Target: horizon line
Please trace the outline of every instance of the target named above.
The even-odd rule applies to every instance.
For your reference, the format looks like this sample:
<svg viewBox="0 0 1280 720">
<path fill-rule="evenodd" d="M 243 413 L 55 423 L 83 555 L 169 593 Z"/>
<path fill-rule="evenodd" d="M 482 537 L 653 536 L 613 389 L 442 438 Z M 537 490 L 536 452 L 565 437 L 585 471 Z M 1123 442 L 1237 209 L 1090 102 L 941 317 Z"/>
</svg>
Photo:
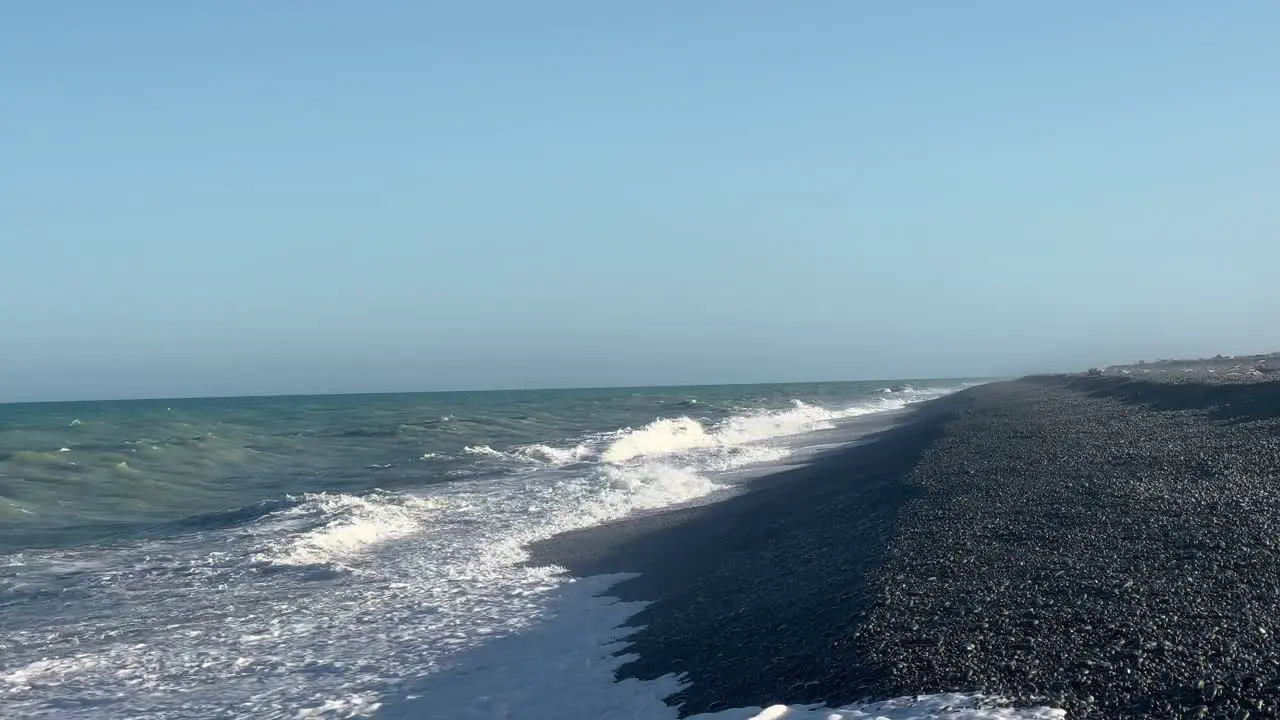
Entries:
<svg viewBox="0 0 1280 720">
<path fill-rule="evenodd" d="M 949 380 L 962 381 L 998 379 L 1003 376 L 985 376 L 923 377 L 877 378 L 846 380 L 804 380 L 769 382 L 744 382 L 642 385 L 603 385 L 544 387 L 437 390 L 377 391 L 260 394 L 129 397 L 80 399 L 0 401 L 0 406 L 39 405 L 89 403 L 216 400 L 278 399 L 322 397 L 350 397 L 404 395 L 432 395 L 455 394 L 560 392 L 587 390 L 626 390 L 755 386 L 848 383 L 911 382 Z"/>
</svg>

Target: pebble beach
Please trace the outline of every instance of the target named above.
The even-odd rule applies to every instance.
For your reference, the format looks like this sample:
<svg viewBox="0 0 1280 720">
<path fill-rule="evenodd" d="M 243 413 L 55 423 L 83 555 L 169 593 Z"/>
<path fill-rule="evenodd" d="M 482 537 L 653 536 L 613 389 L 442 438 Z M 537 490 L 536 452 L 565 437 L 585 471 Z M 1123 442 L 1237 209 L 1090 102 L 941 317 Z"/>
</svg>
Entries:
<svg viewBox="0 0 1280 720">
<path fill-rule="evenodd" d="M 978 693 L 1015 707 L 1062 707 L 1069 718 L 1274 717 L 1280 710 L 1280 395 L 1275 355 L 1183 363 L 1155 363 L 985 384 L 921 405 L 867 443 L 836 451 L 800 468 L 759 480 L 752 491 L 714 504 L 673 510 L 561 535 L 530 547 L 535 563 L 559 565 L 576 576 L 637 573 L 608 592 L 621 598 L 652 603 L 631 621 L 638 628 L 627 651 L 637 656 L 618 675 L 646 679 L 677 672 L 686 688 L 668 700 L 685 715 L 780 702 L 838 706 L 854 702 L 947 692 Z"/>
</svg>

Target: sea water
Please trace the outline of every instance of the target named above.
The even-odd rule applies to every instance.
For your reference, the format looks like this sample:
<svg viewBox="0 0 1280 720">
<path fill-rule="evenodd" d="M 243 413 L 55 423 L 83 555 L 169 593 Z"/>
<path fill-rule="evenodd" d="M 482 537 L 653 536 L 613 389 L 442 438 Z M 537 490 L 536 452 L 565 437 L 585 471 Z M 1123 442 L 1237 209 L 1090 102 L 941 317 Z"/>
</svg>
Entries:
<svg viewBox="0 0 1280 720">
<path fill-rule="evenodd" d="M 854 418 L 893 411 L 962 387 L 961 380 L 708 387 L 180 400 L 0 405 L 0 717 L 96 718 L 595 717 L 675 718 L 677 712 L 662 701 L 681 687 L 682 678 L 615 682 L 613 672 L 625 660 L 626 622 L 641 607 L 602 595 L 617 578 L 567 579 L 554 568 L 525 568 L 524 544 L 559 532 L 731 492 L 744 475 L 798 460 Z M 741 708 L 715 717 L 1001 717 L 1006 711 L 972 707 L 980 698 L 939 696 L 905 703 L 831 710 L 799 707 Z"/>
</svg>

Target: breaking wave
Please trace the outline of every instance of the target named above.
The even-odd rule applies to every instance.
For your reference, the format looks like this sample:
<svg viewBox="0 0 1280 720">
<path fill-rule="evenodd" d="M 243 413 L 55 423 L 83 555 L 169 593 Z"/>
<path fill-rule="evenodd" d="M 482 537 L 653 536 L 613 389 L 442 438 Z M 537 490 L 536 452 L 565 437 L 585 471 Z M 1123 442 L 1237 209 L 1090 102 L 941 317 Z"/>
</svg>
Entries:
<svg viewBox="0 0 1280 720">
<path fill-rule="evenodd" d="M 272 541 L 268 547 L 254 555 L 254 561 L 279 566 L 328 566 L 340 568 L 359 554 L 379 544 L 408 536 L 421 528 L 429 512 L 444 506 L 440 500 L 405 494 L 377 493 L 364 496 L 318 493 L 304 495 L 290 508 L 273 514 L 271 521 L 290 527 L 293 531 L 283 539 Z"/>
<path fill-rule="evenodd" d="M 701 421 L 688 417 L 658 419 L 641 428 L 625 430 L 601 455 L 606 462 L 620 463 L 642 456 L 659 456 L 699 449 L 735 446 L 832 428 L 837 420 L 905 407 L 907 401 L 887 401 L 835 411 L 793 400 L 793 408 L 780 411 L 759 411 L 730 417 L 709 427 Z"/>
</svg>

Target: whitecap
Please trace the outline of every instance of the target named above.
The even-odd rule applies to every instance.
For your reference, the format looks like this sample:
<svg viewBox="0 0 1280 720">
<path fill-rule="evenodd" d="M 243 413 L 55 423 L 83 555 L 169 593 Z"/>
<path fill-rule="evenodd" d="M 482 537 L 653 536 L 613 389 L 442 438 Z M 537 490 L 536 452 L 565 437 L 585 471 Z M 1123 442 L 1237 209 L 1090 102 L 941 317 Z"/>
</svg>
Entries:
<svg viewBox="0 0 1280 720">
<path fill-rule="evenodd" d="M 830 410 L 795 399 L 790 409 L 770 411 L 755 411 L 732 416 L 711 426 L 691 417 L 660 418 L 639 429 L 624 429 L 601 455 L 606 462 L 619 463 L 646 456 L 661 456 L 702 449 L 731 447 L 792 436 L 814 431 L 834 428 L 836 421 L 863 415 L 904 408 L 908 402 L 900 399 L 884 399 L 870 404 L 853 406 L 842 410 Z"/>
<path fill-rule="evenodd" d="M 420 529 L 428 516 L 428 511 L 442 507 L 442 501 L 403 494 L 375 494 L 364 496 L 323 493 L 309 493 L 294 507 L 271 516 L 272 521 L 310 521 L 307 529 L 293 532 L 273 541 L 254 556 L 256 561 L 278 566 L 343 565 L 372 547 L 388 541 L 405 537 Z"/>
</svg>

